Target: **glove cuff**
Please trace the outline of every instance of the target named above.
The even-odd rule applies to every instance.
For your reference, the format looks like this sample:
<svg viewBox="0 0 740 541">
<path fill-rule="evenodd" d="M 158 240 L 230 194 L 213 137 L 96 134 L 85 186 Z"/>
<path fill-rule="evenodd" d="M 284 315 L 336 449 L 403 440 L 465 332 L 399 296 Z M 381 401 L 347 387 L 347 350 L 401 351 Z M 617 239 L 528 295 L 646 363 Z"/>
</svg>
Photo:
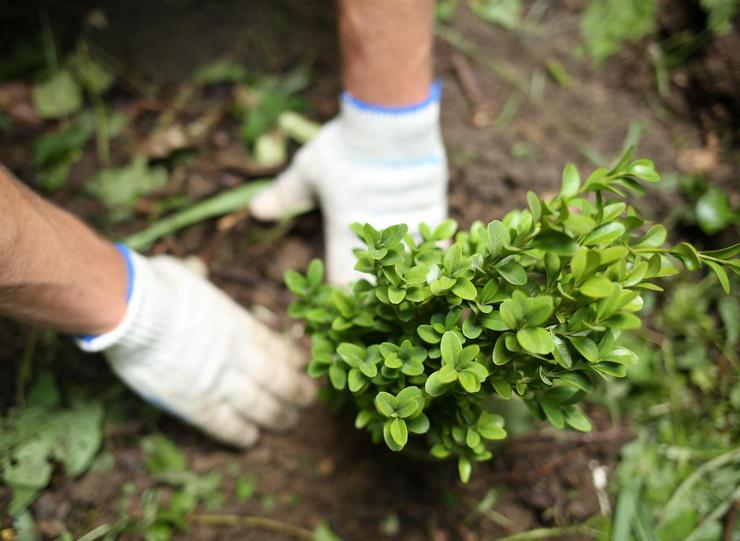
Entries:
<svg viewBox="0 0 740 541">
<path fill-rule="evenodd" d="M 79 348 L 88 352 L 98 352 L 123 343 L 127 346 L 143 345 L 150 342 L 162 332 L 162 327 L 166 324 L 164 314 L 159 314 L 162 307 L 151 299 L 151 290 L 156 277 L 152 268 L 146 258 L 122 245 L 116 246 L 125 258 L 128 275 L 127 302 L 127 310 L 123 319 L 114 329 L 101 335 L 76 337 L 75 341 Z"/>
<path fill-rule="evenodd" d="M 360 100 L 346 91 L 341 94 L 341 143 L 349 153 L 360 159 L 381 160 L 387 165 L 418 165 L 426 163 L 439 163 L 442 158 L 443 150 L 439 122 L 440 114 L 441 82 L 434 82 L 430 88 L 429 95 L 421 102 L 407 106 L 391 107 L 367 103 Z"/>
</svg>

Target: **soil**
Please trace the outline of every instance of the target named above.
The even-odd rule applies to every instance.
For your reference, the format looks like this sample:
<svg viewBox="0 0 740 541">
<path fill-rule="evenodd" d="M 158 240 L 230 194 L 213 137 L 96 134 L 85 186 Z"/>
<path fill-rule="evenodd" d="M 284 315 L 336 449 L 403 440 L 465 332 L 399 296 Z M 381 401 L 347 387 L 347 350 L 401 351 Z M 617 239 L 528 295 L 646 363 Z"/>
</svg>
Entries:
<svg viewBox="0 0 740 541">
<path fill-rule="evenodd" d="M 628 426 L 613 426 L 603 410 L 590 411 L 596 427 L 593 435 L 557 434 L 539 425 L 501 445 L 493 461 L 479 465 L 469 485 L 460 484 L 454 464 L 411 460 L 370 444 L 366 434 L 353 430 L 351 420 L 320 403 L 303 412 L 299 426 L 288 434 L 264 434 L 256 448 L 241 453 L 218 446 L 182 424 L 140 405 L 134 396 L 126 393 L 117 407 L 127 415 L 110 416 L 103 450 L 113 456 L 113 469 L 88 473 L 72 481 L 59 474 L 31 509 L 47 538 L 54 538 L 62 521 L 76 536 L 117 517 L 124 484 L 132 483 L 137 494 L 153 484 L 144 467 L 139 441 L 143 435 L 159 429 L 185 451 L 195 471 L 222 473 L 225 502 L 218 513 L 257 514 L 312 529 L 322 518 L 346 541 L 395 539 L 449 541 L 487 540 L 536 527 L 577 524 L 601 512 L 591 470 L 601 464 L 611 473 L 621 445 L 631 437 Z M 607 163 L 620 154 L 628 131 L 641 130 L 637 154 L 653 159 L 660 171 L 695 172 L 698 166 L 686 156 L 710 156 L 703 168 L 713 181 L 730 189 L 738 167 L 724 152 L 709 145 L 718 125 L 693 114 L 692 94 L 675 83 L 669 101 L 656 97 L 649 64 L 638 43 L 597 71 L 573 56 L 579 40 L 578 18 L 585 1 L 572 0 L 550 5 L 538 30 L 504 31 L 483 22 L 461 4 L 450 26 L 477 49 L 477 58 L 461 57 L 458 49 L 440 37 L 436 50 L 436 69 L 444 84 L 442 123 L 450 158 L 450 212 L 465 228 L 475 220 L 490 220 L 524 204 L 528 189 L 543 194 L 558 190 L 563 163 L 573 161 L 587 174 L 598 155 Z M 328 119 L 336 112 L 337 60 L 330 6 L 313 7 L 297 2 L 261 3 L 245 11 L 243 3 L 225 1 L 197 9 L 194 2 L 113 2 L 107 10 L 108 29 L 92 33 L 98 44 L 143 77 L 165 83 L 156 98 L 143 99 L 129 88 L 113 91 L 113 108 L 138 112 L 134 123 L 114 149 L 115 159 L 123 164 L 158 114 L 173 102 L 179 80 L 197 64 L 229 53 L 265 70 L 281 71 L 312 55 L 319 76 L 306 93 L 314 118 Z M 226 228 L 207 222 L 156 243 L 151 252 L 203 256 L 216 283 L 276 329 L 290 329 L 284 314 L 290 298 L 281 281 L 287 268 L 302 269 L 322 252 L 320 214 L 310 213 L 281 228 L 238 217 Z M 223 149 L 239 148 L 239 125 L 225 117 L 197 147 L 191 158 L 175 166 L 170 186 L 156 198 L 184 192 L 196 198 L 255 177 L 225 164 Z M 65 187 L 50 198 L 100 227 L 101 208 L 81 188 L 98 165 L 90 147 Z M 22 178 L 33 179 L 29 144 L 43 127 L 33 126 L 0 140 L 0 159 Z M 193 526 L 177 538 L 199 540 L 279 540 L 283 535 L 260 530 Z M 105 389 L 112 380 L 100 359 L 81 358 L 71 347 L 61 346 L 69 369 L 61 379 L 76 380 L 75 367 L 85 364 L 83 380 Z M 18 366 L 27 331 L 6 321 L 0 326 L 2 366 Z M 486 107 L 492 107 L 494 122 L 480 128 L 470 122 L 473 105 L 460 82 L 460 70 L 472 74 Z M 193 96 L 179 116 L 195 119 L 231 96 L 230 88 L 217 87 Z M 665 218 L 679 202 L 676 192 L 657 189 L 639 203 L 657 218 Z M 673 76 L 678 82 L 695 79 L 695 73 L 721 73 L 721 47 L 711 44 L 705 61 Z M 260 478 L 257 495 L 243 504 L 234 497 L 234 472 L 249 472 Z M 153 199 L 142 201 L 140 217 L 108 231 L 117 237 L 140 228 Z M 554 58 L 570 73 L 571 84 L 564 88 L 547 75 L 546 64 Z M 498 493 L 495 509 L 504 519 L 474 510 L 491 489 Z M 713 83 L 718 93 L 737 97 L 737 80 L 727 76 Z M 10 406 L 14 377 L 0 379 L 0 408 Z M 494 121 L 511 99 L 519 99 L 519 106 L 508 124 Z M 513 89 L 513 79 L 540 98 L 531 99 Z M 485 64 L 492 61 L 508 69 L 508 80 Z M 198 30 L 206 24 L 220 31 L 200 36 Z M 266 509 L 264 497 L 275 497 L 273 510 Z M 143 512 L 133 504 L 127 511 L 134 516 Z M 728 191 L 736 203 L 739 195 L 736 187 Z M 724 148 L 735 142 L 722 137 Z"/>
</svg>

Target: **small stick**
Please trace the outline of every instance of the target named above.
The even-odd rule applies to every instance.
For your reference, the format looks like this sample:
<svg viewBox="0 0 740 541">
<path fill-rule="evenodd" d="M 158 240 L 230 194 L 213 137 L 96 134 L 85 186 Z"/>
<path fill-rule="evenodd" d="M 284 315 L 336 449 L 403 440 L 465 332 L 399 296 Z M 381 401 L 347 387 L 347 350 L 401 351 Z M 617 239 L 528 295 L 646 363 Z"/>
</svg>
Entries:
<svg viewBox="0 0 740 541">
<path fill-rule="evenodd" d="M 492 104 L 484 95 L 481 89 L 477 78 L 472 67 L 463 54 L 457 53 L 451 57 L 451 62 L 459 82 L 471 108 L 470 122 L 476 127 L 481 128 L 490 125 L 493 120 L 494 114 L 494 108 Z"/>
<path fill-rule="evenodd" d="M 191 521 L 198 525 L 209 526 L 227 526 L 232 527 L 237 526 L 247 528 L 261 529 L 280 533 L 296 539 L 308 541 L 313 541 L 314 537 L 313 533 L 307 529 L 266 517 L 256 516 L 230 515 L 222 514 L 202 514 L 189 517 Z"/>
</svg>

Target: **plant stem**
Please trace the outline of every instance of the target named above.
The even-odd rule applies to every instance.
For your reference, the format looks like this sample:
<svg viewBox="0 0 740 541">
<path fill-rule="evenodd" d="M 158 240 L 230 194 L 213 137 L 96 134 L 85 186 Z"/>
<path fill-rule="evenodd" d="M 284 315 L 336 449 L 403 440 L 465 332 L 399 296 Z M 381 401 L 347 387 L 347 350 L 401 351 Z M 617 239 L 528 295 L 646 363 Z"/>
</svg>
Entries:
<svg viewBox="0 0 740 541">
<path fill-rule="evenodd" d="M 581 525 L 574 526 L 547 528 L 538 528 L 504 537 L 498 538 L 498 541 L 530 541 L 555 538 L 569 535 L 580 534 L 596 538 L 600 532 L 592 527 Z"/>
<path fill-rule="evenodd" d="M 198 525 L 207 526 L 215 526 L 238 527 L 266 530 L 279 533 L 299 540 L 314 541 L 314 535 L 310 530 L 273 519 L 267 517 L 244 515 L 210 514 L 202 514 L 190 516 L 190 521 Z"/>
<path fill-rule="evenodd" d="M 206 199 L 151 225 L 147 228 L 128 237 L 123 241 L 131 248 L 137 250 L 144 250 L 148 248 L 157 240 L 163 236 L 173 233 L 180 229 L 207 219 L 229 213 L 246 207 L 256 193 L 260 191 L 268 184 L 265 180 L 260 181 L 254 181 Z"/>
</svg>

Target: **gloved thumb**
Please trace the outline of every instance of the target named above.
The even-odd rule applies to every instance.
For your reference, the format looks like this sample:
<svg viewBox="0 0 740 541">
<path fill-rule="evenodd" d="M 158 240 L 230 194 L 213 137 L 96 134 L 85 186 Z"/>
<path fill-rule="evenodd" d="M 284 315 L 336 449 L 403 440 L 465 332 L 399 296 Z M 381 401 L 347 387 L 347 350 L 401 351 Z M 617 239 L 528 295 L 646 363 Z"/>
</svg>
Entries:
<svg viewBox="0 0 740 541">
<path fill-rule="evenodd" d="M 285 216 L 307 211 L 313 208 L 316 204 L 312 187 L 309 181 L 307 168 L 299 153 L 293 163 L 266 188 L 255 196 L 250 204 L 250 212 L 257 219 L 267 221 L 277 220 Z"/>
</svg>

